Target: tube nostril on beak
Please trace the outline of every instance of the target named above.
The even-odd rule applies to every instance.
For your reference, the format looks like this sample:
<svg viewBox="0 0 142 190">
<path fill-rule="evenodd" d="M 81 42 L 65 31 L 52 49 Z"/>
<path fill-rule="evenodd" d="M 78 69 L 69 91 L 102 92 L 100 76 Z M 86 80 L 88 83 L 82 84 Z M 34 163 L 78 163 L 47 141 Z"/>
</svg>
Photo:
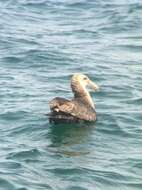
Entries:
<svg viewBox="0 0 142 190">
<path fill-rule="evenodd" d="M 95 91 L 99 91 L 100 87 L 96 84 L 93 82 L 91 80 L 89 84 L 91 88 Z"/>
</svg>

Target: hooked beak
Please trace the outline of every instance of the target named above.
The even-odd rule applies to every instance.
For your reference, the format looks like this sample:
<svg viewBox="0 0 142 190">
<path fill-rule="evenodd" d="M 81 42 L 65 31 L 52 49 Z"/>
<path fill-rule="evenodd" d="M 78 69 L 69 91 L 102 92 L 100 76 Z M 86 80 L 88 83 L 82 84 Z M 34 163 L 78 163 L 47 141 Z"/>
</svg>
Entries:
<svg viewBox="0 0 142 190">
<path fill-rule="evenodd" d="M 99 89 L 99 86 L 90 80 L 89 79 L 89 84 L 88 84 L 91 88 L 92 89 L 95 91 L 99 91 L 100 87 Z"/>
</svg>

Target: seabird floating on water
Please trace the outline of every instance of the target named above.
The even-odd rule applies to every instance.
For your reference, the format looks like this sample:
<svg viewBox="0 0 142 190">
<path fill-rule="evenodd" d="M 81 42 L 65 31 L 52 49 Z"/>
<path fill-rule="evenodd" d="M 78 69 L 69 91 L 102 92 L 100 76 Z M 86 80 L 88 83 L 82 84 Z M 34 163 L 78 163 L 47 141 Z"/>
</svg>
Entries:
<svg viewBox="0 0 142 190">
<path fill-rule="evenodd" d="M 66 98 L 57 97 L 50 101 L 49 103 L 51 112 L 48 114 L 50 123 L 51 122 L 57 123 L 61 123 L 63 122 L 68 123 L 84 121 L 95 121 L 96 119 L 96 115 L 95 106 L 93 101 L 86 87 L 91 87 L 91 88 L 96 91 L 100 88 L 85 75 L 83 74 L 74 74 L 72 77 L 71 82 L 71 86 L 73 94 L 74 92 L 74 97 L 72 100 L 64 99 Z"/>
</svg>

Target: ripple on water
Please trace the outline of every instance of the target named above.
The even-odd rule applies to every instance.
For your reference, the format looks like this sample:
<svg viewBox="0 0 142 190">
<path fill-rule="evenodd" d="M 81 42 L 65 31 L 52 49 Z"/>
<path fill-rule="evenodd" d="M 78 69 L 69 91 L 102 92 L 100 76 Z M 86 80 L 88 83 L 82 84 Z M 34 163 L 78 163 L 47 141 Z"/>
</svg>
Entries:
<svg viewBox="0 0 142 190">
<path fill-rule="evenodd" d="M 23 111 L 19 111 L 13 112 L 14 111 L 10 111 L 0 114 L 1 118 L 1 119 L 6 120 L 12 121 L 13 120 L 17 120 L 15 121 L 20 120 L 29 115 L 28 112 Z"/>
<path fill-rule="evenodd" d="M 15 190 L 16 188 L 16 186 L 8 180 L 4 179 L 5 178 L 0 178 L 0 188 L 6 190 Z"/>
<path fill-rule="evenodd" d="M 77 186 L 72 186 L 67 188 L 69 189 L 67 190 L 77 190 L 75 189 L 80 190 L 87 190 L 88 188 Z"/>
<path fill-rule="evenodd" d="M 25 150 L 14 153 L 9 153 L 9 156 L 8 154 L 7 159 L 22 160 L 26 160 L 30 159 L 34 160 L 38 158 L 39 156 L 40 158 L 40 152 L 36 149 L 33 149 L 29 150 Z"/>
<path fill-rule="evenodd" d="M 2 161 L 4 162 L 0 162 L 0 168 L 3 168 L 5 170 L 7 169 L 14 170 L 12 169 L 16 170 L 20 168 L 21 168 L 21 163 L 12 161 Z"/>
</svg>

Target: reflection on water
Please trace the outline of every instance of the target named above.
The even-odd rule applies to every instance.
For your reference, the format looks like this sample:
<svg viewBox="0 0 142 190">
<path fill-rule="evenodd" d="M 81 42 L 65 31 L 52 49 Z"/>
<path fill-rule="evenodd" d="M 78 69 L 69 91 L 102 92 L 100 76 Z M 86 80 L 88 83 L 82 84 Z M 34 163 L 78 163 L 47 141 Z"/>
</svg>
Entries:
<svg viewBox="0 0 142 190">
<path fill-rule="evenodd" d="M 90 139 L 91 135 L 91 131 L 94 130 L 94 124 L 63 124 L 53 125 L 53 123 L 50 127 L 50 138 L 51 140 L 50 149 L 51 147 L 55 149 L 56 147 L 56 151 L 61 154 L 63 154 L 67 156 L 78 156 L 88 154 L 91 152 L 85 147 L 87 146 L 83 147 L 83 144 L 87 144 L 87 143 Z"/>
</svg>

